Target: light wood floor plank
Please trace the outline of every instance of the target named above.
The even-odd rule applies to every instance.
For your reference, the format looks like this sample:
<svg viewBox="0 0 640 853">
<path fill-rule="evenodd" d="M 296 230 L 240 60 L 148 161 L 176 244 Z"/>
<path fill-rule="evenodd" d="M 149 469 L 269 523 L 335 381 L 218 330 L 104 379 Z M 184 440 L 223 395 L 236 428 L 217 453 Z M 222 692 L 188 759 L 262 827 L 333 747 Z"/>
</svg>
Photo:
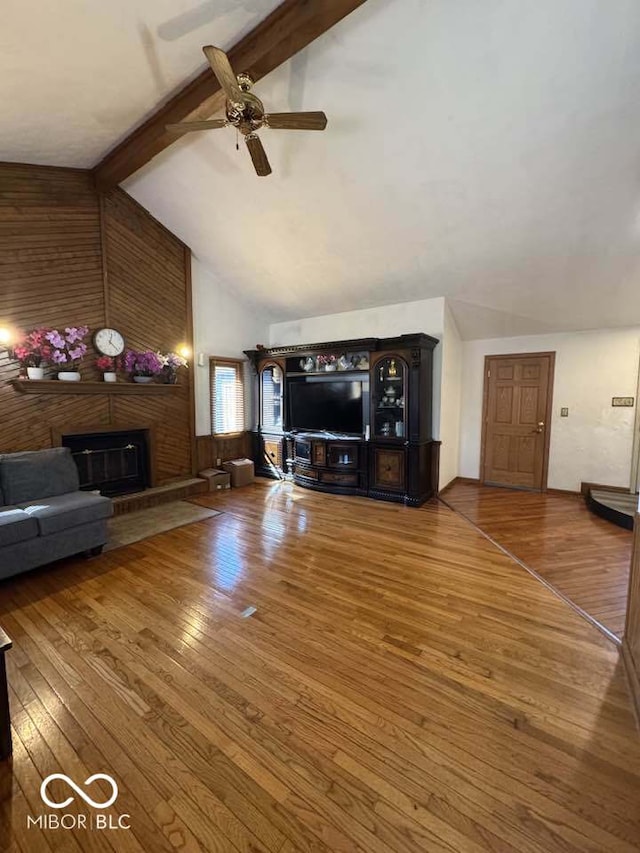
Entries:
<svg viewBox="0 0 640 853">
<path fill-rule="evenodd" d="M 471 482 L 455 482 L 443 495 L 446 503 L 467 517 L 496 541 L 544 578 L 583 610 L 618 637 L 622 636 L 624 629 L 632 543 L 632 532 L 615 525 L 589 511 L 582 496 L 550 492 L 540 493 L 485 486 Z"/>
</svg>

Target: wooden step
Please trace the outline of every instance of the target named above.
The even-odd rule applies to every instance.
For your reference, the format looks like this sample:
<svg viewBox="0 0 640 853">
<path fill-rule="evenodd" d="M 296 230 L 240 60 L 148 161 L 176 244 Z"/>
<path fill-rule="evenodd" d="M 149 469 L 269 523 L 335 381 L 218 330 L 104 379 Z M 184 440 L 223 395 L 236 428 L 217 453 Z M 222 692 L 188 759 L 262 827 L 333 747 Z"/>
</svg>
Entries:
<svg viewBox="0 0 640 853">
<path fill-rule="evenodd" d="M 634 525 L 634 519 L 638 506 L 638 494 L 626 493 L 615 490 L 610 490 L 606 489 L 590 489 L 587 498 L 587 504 L 590 510 L 601 517 L 619 526 L 632 530 Z"/>
<path fill-rule="evenodd" d="M 189 478 L 150 488 L 143 491 L 124 495 L 113 498 L 114 515 L 119 515 L 147 508 L 171 501 L 182 500 L 208 491 L 208 485 L 206 481 L 200 478 Z"/>
</svg>

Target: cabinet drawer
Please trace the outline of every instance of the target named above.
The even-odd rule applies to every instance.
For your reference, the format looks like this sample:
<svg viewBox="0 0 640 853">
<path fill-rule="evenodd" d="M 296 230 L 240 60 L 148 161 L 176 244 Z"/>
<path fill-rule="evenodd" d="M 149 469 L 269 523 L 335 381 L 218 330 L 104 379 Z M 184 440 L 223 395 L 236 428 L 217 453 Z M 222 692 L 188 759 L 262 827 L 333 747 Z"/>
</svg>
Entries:
<svg viewBox="0 0 640 853">
<path fill-rule="evenodd" d="M 374 481 L 376 486 L 384 488 L 403 490 L 405 485 L 405 453 L 403 450 L 383 449 L 374 449 L 374 458 L 373 462 L 374 470 Z"/>
<path fill-rule="evenodd" d="M 282 445 L 280 441 L 276 440 L 269 440 L 265 439 L 263 443 L 265 458 L 277 467 L 282 469 Z"/>
<path fill-rule="evenodd" d="M 353 473 L 341 473 L 326 471 L 320 473 L 320 481 L 324 483 L 332 483 L 338 485 L 358 486 L 358 475 Z"/>
<path fill-rule="evenodd" d="M 301 477 L 311 480 L 318 480 L 318 472 L 312 469 L 306 468 L 296 463 L 295 470 L 295 475 Z"/>
</svg>

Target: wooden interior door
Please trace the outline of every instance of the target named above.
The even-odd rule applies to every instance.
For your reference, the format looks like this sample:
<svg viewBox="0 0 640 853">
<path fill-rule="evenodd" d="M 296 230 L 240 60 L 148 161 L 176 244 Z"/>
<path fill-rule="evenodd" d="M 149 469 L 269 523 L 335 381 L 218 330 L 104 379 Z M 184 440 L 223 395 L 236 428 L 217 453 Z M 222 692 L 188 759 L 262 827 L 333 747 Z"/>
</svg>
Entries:
<svg viewBox="0 0 640 853">
<path fill-rule="evenodd" d="M 555 353 L 536 353 L 486 357 L 481 478 L 484 483 L 539 490 L 546 488 L 553 377 Z"/>
</svg>

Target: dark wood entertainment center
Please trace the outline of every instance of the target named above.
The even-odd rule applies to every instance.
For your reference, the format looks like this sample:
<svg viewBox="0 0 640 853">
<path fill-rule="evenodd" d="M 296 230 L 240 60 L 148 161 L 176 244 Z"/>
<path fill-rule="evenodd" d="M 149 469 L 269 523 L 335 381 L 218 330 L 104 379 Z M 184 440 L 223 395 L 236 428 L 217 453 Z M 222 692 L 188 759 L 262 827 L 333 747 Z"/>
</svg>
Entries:
<svg viewBox="0 0 640 853">
<path fill-rule="evenodd" d="M 438 492 L 439 441 L 432 438 L 433 350 L 439 341 L 425 334 L 419 333 L 383 339 L 371 338 L 245 351 L 256 371 L 258 423 L 253 433 L 256 474 L 281 479 L 289 477 L 303 487 L 343 494 L 353 494 L 419 506 Z M 325 411 L 327 420 L 342 421 L 350 427 L 344 432 L 328 430 L 334 425 L 321 422 Z"/>
</svg>

